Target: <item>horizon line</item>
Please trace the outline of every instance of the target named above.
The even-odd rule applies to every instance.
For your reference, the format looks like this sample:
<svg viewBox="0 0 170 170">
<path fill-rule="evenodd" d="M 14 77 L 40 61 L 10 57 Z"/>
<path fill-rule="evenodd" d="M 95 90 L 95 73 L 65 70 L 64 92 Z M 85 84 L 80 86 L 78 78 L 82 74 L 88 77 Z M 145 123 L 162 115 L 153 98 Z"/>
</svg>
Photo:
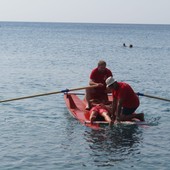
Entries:
<svg viewBox="0 0 170 170">
<path fill-rule="evenodd" d="M 127 22 L 123 23 L 119 22 L 121 23 L 115 22 L 116 23 L 110 22 L 80 22 L 64 21 L 19 21 L 21 20 L 15 21 L 2 21 L 0 20 L 1 23 L 55 23 L 53 24 L 57 23 L 70 24 L 108 24 L 123 25 L 170 25 L 170 24 L 160 23 L 131 23 L 129 22 L 130 23 Z"/>
</svg>

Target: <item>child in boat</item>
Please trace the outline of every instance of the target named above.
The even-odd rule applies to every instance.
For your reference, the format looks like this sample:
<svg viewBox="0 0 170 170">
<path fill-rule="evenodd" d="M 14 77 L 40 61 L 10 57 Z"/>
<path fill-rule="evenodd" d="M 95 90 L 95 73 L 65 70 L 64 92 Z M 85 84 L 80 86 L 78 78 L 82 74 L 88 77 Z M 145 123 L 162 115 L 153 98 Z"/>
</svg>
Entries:
<svg viewBox="0 0 170 170">
<path fill-rule="evenodd" d="M 92 123 L 97 119 L 98 115 L 99 115 L 104 118 L 105 121 L 109 123 L 110 127 L 111 126 L 113 122 L 112 121 L 110 113 L 109 109 L 110 111 L 110 106 L 106 105 L 103 103 L 93 103 L 93 106 L 90 110 L 90 123 L 94 124 Z"/>
</svg>

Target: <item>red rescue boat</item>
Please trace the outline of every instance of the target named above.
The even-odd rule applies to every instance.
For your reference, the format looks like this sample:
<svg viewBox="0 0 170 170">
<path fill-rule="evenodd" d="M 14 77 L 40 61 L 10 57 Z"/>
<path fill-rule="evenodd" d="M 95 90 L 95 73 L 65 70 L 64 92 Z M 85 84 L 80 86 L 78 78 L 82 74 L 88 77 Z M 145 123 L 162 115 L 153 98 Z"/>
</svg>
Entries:
<svg viewBox="0 0 170 170">
<path fill-rule="evenodd" d="M 90 113 L 89 111 L 85 109 L 86 103 L 86 101 L 85 100 L 78 97 L 78 94 L 74 93 L 65 93 L 64 95 L 64 99 L 69 112 L 71 115 L 84 125 L 93 129 L 100 129 L 103 124 L 109 125 L 107 124 L 109 123 L 103 120 L 101 120 L 95 121 L 92 125 L 90 122 Z M 133 124 L 142 125 L 146 125 L 146 122 L 142 122 L 136 119 L 137 120 L 131 121 L 127 121 L 119 122 L 122 124 Z M 108 96 L 110 101 L 112 100 L 112 96 Z"/>
</svg>

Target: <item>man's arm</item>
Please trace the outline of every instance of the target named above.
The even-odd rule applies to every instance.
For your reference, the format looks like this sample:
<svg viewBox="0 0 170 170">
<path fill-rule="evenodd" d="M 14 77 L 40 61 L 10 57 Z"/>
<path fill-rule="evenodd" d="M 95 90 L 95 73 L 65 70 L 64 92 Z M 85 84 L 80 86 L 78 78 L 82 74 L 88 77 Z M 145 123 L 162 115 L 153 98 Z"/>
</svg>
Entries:
<svg viewBox="0 0 170 170">
<path fill-rule="evenodd" d="M 119 122 L 121 113 L 122 109 L 122 105 L 123 101 L 124 100 L 120 99 L 119 98 L 117 106 L 116 119 L 117 120 L 118 120 Z"/>
<path fill-rule="evenodd" d="M 113 99 L 112 103 L 111 116 L 114 117 L 116 116 L 116 112 L 117 104 L 117 99 Z"/>
<path fill-rule="evenodd" d="M 101 83 L 96 83 L 94 80 L 90 79 L 89 84 L 89 85 L 93 86 L 91 85 L 99 85 L 97 86 L 101 87 L 104 85 Z"/>
</svg>

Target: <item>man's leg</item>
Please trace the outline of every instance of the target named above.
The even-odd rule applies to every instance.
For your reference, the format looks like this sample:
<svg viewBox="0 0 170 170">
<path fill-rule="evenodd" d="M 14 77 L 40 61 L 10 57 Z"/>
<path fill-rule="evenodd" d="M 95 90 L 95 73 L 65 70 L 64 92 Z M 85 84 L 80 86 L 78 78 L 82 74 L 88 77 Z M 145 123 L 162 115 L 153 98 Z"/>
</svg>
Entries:
<svg viewBox="0 0 170 170">
<path fill-rule="evenodd" d="M 90 115 L 90 123 L 93 124 L 93 123 L 96 118 L 98 113 L 96 111 L 92 111 Z"/>
<path fill-rule="evenodd" d="M 126 115 L 122 114 L 120 118 L 121 121 L 130 121 L 135 118 L 139 119 L 141 121 L 145 121 L 144 118 L 144 113 L 138 113 L 140 114 L 132 113 L 134 114 Z"/>
<path fill-rule="evenodd" d="M 111 126 L 113 122 L 112 121 L 110 117 L 108 112 L 103 112 L 102 115 L 104 118 L 109 124 Z"/>
</svg>

